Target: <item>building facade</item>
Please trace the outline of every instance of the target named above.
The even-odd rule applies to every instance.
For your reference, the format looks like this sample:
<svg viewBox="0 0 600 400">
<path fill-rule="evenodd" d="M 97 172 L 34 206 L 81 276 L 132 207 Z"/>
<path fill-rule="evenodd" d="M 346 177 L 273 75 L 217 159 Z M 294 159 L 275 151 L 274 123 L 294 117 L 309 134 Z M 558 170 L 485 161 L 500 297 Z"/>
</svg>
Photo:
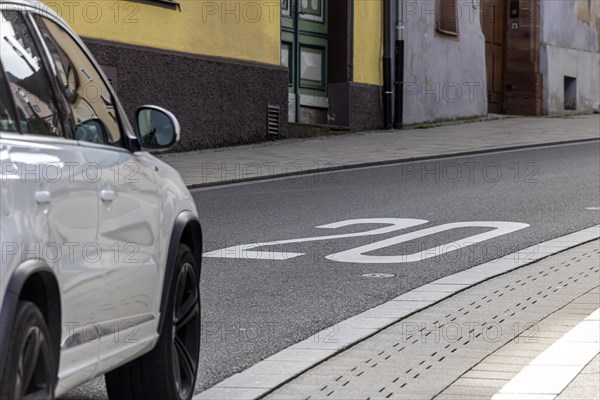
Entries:
<svg viewBox="0 0 600 400">
<path fill-rule="evenodd" d="M 598 69 L 599 65 L 600 0 L 193 0 L 122 0 L 92 1 L 48 0 L 46 4 L 60 13 L 85 40 L 111 80 L 130 115 L 138 105 L 149 103 L 169 108 L 179 117 L 183 131 L 179 151 L 248 143 L 329 130 L 367 130 L 482 116 L 491 113 L 536 115 L 597 110 L 600 102 Z"/>
<path fill-rule="evenodd" d="M 261 141 L 267 137 L 269 106 L 283 113 L 287 113 L 288 70 L 280 64 L 280 21 L 278 0 L 261 2 L 224 0 L 220 1 L 186 0 L 179 2 L 160 0 L 126 1 L 122 0 L 79 1 L 59 0 L 46 3 L 63 17 L 84 40 L 109 77 L 128 113 L 132 116 L 139 105 L 154 104 L 170 109 L 179 118 L 182 128 L 181 143 L 176 150 L 190 150 Z M 276 115 L 279 128 L 284 134 L 287 130 L 287 118 Z"/>
<path fill-rule="evenodd" d="M 404 124 L 469 117 L 477 117 L 492 113 L 519 115 L 548 115 L 572 112 L 597 112 L 600 105 L 600 38 L 600 0 L 403 0 L 405 31 L 405 63 Z"/>
<path fill-rule="evenodd" d="M 566 110 L 575 110 L 581 112 L 591 112 L 600 108 L 600 1 L 578 0 L 580 1 L 541 1 L 541 21 L 540 69 L 544 80 L 542 109 L 544 114 L 551 114 L 560 113 Z"/>
<path fill-rule="evenodd" d="M 149 103 L 171 109 L 180 120 L 183 131 L 181 143 L 176 150 L 190 150 L 263 141 L 273 137 L 288 137 L 291 133 L 288 124 L 324 127 L 333 126 L 357 130 L 378 128 L 382 125 L 381 86 L 382 0 L 218 0 L 141 0 L 137 1 L 121 0 L 93 1 L 49 0 L 41 7 L 50 7 L 61 15 L 84 40 L 107 74 L 129 114 L 133 116 L 137 105 Z"/>
<path fill-rule="evenodd" d="M 501 18 L 496 18 L 503 26 L 492 34 L 490 23 L 482 22 L 486 38 L 486 54 L 488 61 L 496 49 L 504 61 L 493 67 L 488 62 L 488 93 L 491 85 L 490 108 L 507 114 L 530 115 L 548 115 L 572 112 L 589 112 L 598 111 L 600 104 L 599 82 L 600 66 L 599 37 L 600 31 L 600 0 L 511 0 L 507 1 L 493 0 L 482 0 L 483 4 L 504 11 Z M 497 40 L 498 35 L 502 35 L 502 40 Z"/>
<path fill-rule="evenodd" d="M 404 62 L 404 113 L 403 124 L 414 124 L 433 121 L 448 120 L 487 115 L 485 43 L 480 21 L 480 8 L 477 3 L 464 1 L 450 2 L 434 0 L 407 0 L 403 2 L 404 8 L 405 51 Z"/>
<path fill-rule="evenodd" d="M 288 120 L 293 123 L 317 125 L 330 125 L 349 128 L 354 130 L 371 129 L 381 126 L 382 120 L 381 88 L 383 83 L 382 70 L 382 54 L 383 34 L 382 27 L 383 9 L 381 1 L 307 0 L 283 0 L 281 10 L 282 64 L 289 69 Z"/>
</svg>

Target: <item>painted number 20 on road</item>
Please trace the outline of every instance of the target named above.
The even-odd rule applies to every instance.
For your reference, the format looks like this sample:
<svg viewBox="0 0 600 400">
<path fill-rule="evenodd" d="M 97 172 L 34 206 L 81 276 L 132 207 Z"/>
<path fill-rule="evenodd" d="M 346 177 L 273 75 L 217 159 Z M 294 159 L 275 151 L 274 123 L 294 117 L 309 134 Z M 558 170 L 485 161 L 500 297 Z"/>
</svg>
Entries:
<svg viewBox="0 0 600 400">
<path fill-rule="evenodd" d="M 351 263 L 405 263 L 419 261 L 470 246 L 477 243 L 526 228 L 529 224 L 512 222 L 492 221 L 474 221 L 449 223 L 399 235 L 358 247 L 328 255 L 324 258 L 333 261 Z M 315 227 L 321 229 L 336 229 L 359 224 L 378 224 L 387 226 L 362 232 L 314 237 L 238 245 L 205 253 L 204 257 L 267 260 L 287 260 L 307 254 L 302 253 L 275 251 L 255 250 L 260 247 L 289 244 L 381 235 L 425 224 L 428 220 L 399 218 L 364 218 L 341 221 Z M 460 228 L 493 228 L 492 230 L 408 255 L 367 255 L 367 253 L 382 249 L 438 233 Z"/>
</svg>

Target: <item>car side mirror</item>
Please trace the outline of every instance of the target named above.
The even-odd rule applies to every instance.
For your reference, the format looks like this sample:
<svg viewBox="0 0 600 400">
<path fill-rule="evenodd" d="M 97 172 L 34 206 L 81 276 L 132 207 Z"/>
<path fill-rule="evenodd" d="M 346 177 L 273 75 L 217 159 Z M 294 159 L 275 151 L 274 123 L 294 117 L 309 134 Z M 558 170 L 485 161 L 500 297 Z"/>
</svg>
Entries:
<svg viewBox="0 0 600 400">
<path fill-rule="evenodd" d="M 176 144 L 180 138 L 180 126 L 176 117 L 170 112 L 160 107 L 154 106 L 141 106 L 136 112 L 138 138 L 142 147 L 151 150 L 164 150 L 169 148 Z"/>
</svg>

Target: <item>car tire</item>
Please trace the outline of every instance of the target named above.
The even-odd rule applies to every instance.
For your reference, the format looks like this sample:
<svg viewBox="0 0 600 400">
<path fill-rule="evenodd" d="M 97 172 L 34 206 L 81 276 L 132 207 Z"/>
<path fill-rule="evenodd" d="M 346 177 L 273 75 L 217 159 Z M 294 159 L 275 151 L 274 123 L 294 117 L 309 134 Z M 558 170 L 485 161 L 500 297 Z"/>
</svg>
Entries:
<svg viewBox="0 0 600 400">
<path fill-rule="evenodd" d="M 147 354 L 106 374 L 105 378 L 108 395 L 111 400 L 141 400 L 158 399 L 189 400 L 193 396 L 199 361 L 200 339 L 200 302 L 198 270 L 194 256 L 188 246 L 180 244 L 177 252 L 163 325 L 159 340 L 155 348 Z"/>
<path fill-rule="evenodd" d="M 7 354 L 1 356 L 6 358 L 5 368 L 0 377 L 0 399 L 26 399 L 30 398 L 43 399 L 53 399 L 57 375 L 57 371 L 52 349 L 51 338 L 44 318 L 40 310 L 34 303 L 26 301 L 20 301 L 17 306 L 16 317 L 13 326 L 9 328 Z"/>
</svg>

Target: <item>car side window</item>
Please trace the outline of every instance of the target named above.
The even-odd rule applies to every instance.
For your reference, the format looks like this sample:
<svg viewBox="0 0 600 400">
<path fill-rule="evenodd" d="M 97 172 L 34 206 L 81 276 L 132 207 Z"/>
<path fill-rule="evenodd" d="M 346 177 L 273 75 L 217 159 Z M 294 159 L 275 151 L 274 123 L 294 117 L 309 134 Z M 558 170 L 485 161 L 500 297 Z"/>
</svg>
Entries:
<svg viewBox="0 0 600 400">
<path fill-rule="evenodd" d="M 0 63 L 0 132 L 17 132 L 16 121 L 16 117 L 15 115 L 9 88 L 3 69 Z"/>
<path fill-rule="evenodd" d="M 62 94 L 70 106 L 74 122 L 74 139 L 102 144 L 122 145 L 122 138 L 115 101 L 103 79 L 91 61 L 76 41 L 64 29 L 54 22 L 36 14 L 35 18 L 43 39 L 46 44 L 56 71 L 58 81 Z"/>
<path fill-rule="evenodd" d="M 59 113 L 57 109 L 51 83 L 33 38 L 22 14 L 15 11 L 0 11 L 0 53 L 10 93 L 13 97 L 18 119 L 19 129 L 21 133 L 56 136 L 62 136 L 62 130 Z"/>
</svg>

